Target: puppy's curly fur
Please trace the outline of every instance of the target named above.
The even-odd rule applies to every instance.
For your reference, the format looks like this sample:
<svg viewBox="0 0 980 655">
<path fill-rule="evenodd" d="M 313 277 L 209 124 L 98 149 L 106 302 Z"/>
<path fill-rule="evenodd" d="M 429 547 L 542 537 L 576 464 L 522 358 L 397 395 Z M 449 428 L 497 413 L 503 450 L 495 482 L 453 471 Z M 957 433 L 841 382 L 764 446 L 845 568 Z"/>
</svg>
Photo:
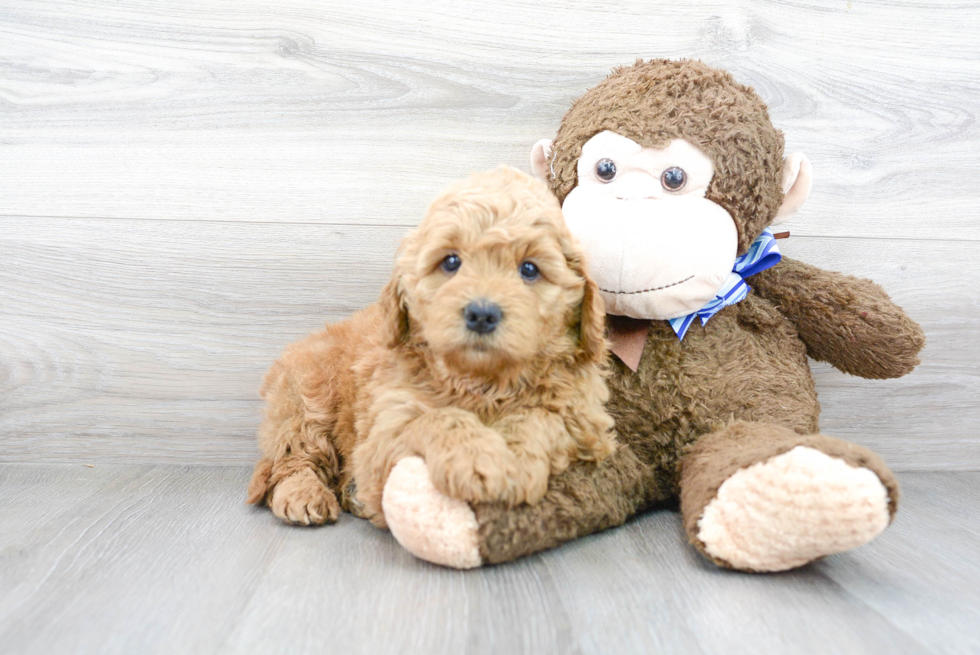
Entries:
<svg viewBox="0 0 980 655">
<path fill-rule="evenodd" d="M 283 521 L 308 525 L 335 521 L 342 506 L 383 526 L 382 493 L 389 471 L 403 457 L 420 454 L 427 462 L 433 483 L 442 493 L 466 501 L 503 501 L 509 505 L 538 502 L 547 490 L 548 476 L 562 471 L 574 460 L 600 460 L 614 450 L 613 421 L 603 407 L 608 397 L 604 379 L 606 352 L 602 300 L 583 266 L 582 253 L 565 226 L 558 202 L 543 184 L 513 169 L 501 167 L 450 187 L 434 201 L 420 225 L 403 240 L 393 277 L 376 304 L 289 347 L 266 375 L 263 391 L 268 407 L 258 438 L 262 453 L 249 486 L 249 503 L 266 502 Z M 503 313 L 494 330 L 485 334 L 467 327 L 466 309 L 473 301 L 496 304 Z M 536 278 L 519 272 L 523 263 L 532 262 L 540 272 Z M 459 269 L 443 265 L 449 255 L 459 256 Z"/>
</svg>

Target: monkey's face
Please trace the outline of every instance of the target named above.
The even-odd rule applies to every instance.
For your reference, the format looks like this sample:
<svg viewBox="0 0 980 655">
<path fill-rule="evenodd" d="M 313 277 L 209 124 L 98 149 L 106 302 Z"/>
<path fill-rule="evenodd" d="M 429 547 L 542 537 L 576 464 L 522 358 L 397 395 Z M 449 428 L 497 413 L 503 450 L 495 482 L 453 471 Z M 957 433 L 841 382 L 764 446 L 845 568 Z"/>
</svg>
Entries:
<svg viewBox="0 0 980 655">
<path fill-rule="evenodd" d="M 674 139 L 661 149 L 643 147 L 631 139 L 605 130 L 584 143 L 577 167 L 578 184 L 565 198 L 562 209 L 568 226 L 585 248 L 592 275 L 600 288 L 608 313 L 646 319 L 669 319 L 695 312 L 709 302 L 725 283 L 737 257 L 738 235 L 734 220 L 723 207 L 704 197 L 715 171 L 710 159 L 684 139 Z"/>
</svg>

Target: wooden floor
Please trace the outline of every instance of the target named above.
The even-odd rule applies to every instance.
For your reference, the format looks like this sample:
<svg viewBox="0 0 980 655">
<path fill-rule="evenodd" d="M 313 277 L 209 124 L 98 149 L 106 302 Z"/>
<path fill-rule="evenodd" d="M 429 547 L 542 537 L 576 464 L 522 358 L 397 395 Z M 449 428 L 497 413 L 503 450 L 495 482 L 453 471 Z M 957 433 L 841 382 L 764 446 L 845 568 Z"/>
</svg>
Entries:
<svg viewBox="0 0 980 655">
<path fill-rule="evenodd" d="M 438 568 L 410 557 L 388 534 L 346 514 L 335 527 L 298 528 L 281 525 L 268 512 L 242 504 L 249 470 L 240 467 L 0 465 L 0 651 L 13 654 L 152 653 L 498 653 L 539 655 L 577 653 L 715 653 L 756 655 L 804 653 L 980 653 L 980 473 L 904 473 L 904 505 L 891 529 L 870 545 L 782 575 L 754 575 L 719 571 L 685 544 L 677 513 L 665 511 L 646 514 L 624 526 L 515 563 L 466 572 Z"/>
</svg>

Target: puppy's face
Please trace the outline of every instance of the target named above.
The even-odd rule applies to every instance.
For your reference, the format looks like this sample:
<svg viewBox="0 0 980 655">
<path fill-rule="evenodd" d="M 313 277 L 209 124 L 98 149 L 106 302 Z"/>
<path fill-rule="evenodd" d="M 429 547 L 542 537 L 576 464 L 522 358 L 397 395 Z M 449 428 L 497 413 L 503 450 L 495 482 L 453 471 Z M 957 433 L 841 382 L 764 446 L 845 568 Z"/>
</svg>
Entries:
<svg viewBox="0 0 980 655">
<path fill-rule="evenodd" d="M 603 344 L 601 300 L 584 272 L 580 252 L 566 229 L 558 202 L 542 184 L 513 169 L 499 168 L 455 185 L 434 202 L 416 231 L 406 238 L 393 282 L 400 306 L 396 329 L 407 330 L 414 338 L 424 341 L 433 353 L 452 369 L 489 378 L 542 356 L 600 358 Z"/>
</svg>

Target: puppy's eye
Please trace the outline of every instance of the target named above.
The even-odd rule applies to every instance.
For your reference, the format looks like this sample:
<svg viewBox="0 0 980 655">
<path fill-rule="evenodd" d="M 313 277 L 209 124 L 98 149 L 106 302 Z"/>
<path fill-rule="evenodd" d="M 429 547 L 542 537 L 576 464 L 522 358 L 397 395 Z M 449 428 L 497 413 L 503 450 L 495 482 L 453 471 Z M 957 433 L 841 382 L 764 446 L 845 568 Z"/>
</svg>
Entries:
<svg viewBox="0 0 980 655">
<path fill-rule="evenodd" d="M 457 271 L 461 265 L 461 258 L 455 254 L 450 254 L 443 259 L 440 266 L 444 272 L 451 274 Z"/>
<path fill-rule="evenodd" d="M 530 282 L 536 280 L 540 274 L 539 268 L 533 263 L 529 261 L 525 261 L 520 264 L 519 269 L 519 273 L 524 280 Z"/>
<path fill-rule="evenodd" d="M 682 188 L 686 183 L 687 179 L 685 171 L 678 167 L 671 167 L 664 171 L 662 175 L 661 180 L 663 187 L 671 191 L 676 191 Z"/>
<path fill-rule="evenodd" d="M 605 182 L 608 182 L 615 178 L 617 171 L 616 165 L 611 159 L 603 158 L 596 163 L 596 174 L 599 179 Z"/>
</svg>

